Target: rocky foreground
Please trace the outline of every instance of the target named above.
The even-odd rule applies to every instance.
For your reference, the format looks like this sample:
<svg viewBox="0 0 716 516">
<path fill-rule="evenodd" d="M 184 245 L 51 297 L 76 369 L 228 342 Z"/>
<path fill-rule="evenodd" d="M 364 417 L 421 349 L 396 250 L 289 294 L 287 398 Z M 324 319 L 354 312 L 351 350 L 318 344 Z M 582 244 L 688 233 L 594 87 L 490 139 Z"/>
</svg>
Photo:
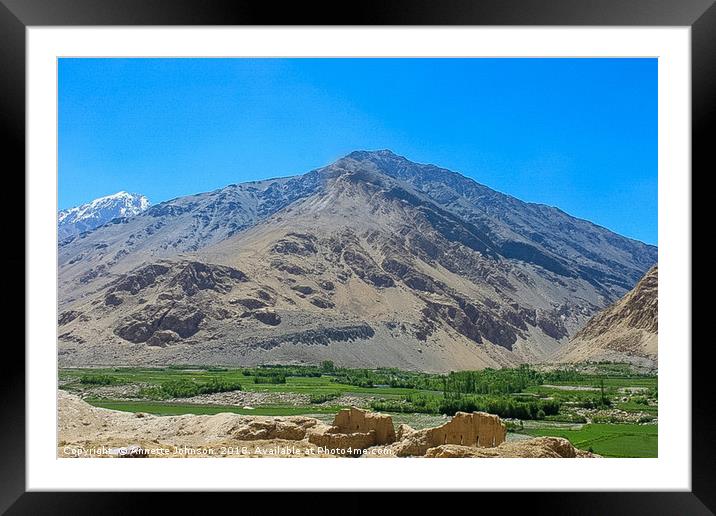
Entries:
<svg viewBox="0 0 716 516">
<path fill-rule="evenodd" d="M 568 458 L 596 457 L 590 453 L 575 449 L 565 438 L 543 437 L 516 442 L 505 442 L 506 428 L 497 416 L 484 413 L 458 413 L 448 422 L 438 427 L 415 430 L 406 425 L 394 426 L 390 416 L 353 408 L 340 411 L 331 426 L 314 418 L 299 416 L 276 417 L 246 416 L 228 413 L 208 415 L 155 416 L 143 413 L 128 413 L 93 407 L 74 395 L 58 391 L 58 458 L 82 457 L 401 457 L 433 457 L 438 458 L 461 457 Z"/>
</svg>

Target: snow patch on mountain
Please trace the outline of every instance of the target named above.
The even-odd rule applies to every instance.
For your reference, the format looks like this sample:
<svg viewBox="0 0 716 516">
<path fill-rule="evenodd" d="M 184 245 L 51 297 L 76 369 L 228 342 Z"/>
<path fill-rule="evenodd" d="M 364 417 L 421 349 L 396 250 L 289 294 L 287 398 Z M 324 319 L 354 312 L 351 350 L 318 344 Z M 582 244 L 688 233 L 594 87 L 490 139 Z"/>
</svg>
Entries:
<svg viewBox="0 0 716 516">
<path fill-rule="evenodd" d="M 60 211 L 58 215 L 58 236 L 60 240 L 97 228 L 116 218 L 132 217 L 146 210 L 150 205 L 150 201 L 143 195 L 121 191 L 114 194 L 95 199 L 88 203 Z"/>
</svg>

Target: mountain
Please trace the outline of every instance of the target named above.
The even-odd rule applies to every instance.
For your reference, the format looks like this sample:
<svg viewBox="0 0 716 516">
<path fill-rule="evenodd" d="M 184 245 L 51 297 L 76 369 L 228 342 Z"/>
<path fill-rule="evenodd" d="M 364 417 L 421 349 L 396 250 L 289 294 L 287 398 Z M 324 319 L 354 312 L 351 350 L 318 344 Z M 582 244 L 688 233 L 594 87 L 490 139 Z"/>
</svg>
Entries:
<svg viewBox="0 0 716 516">
<path fill-rule="evenodd" d="M 147 209 L 151 202 L 143 195 L 133 194 L 122 191 L 115 194 L 99 198 L 85 204 L 60 211 L 58 215 L 58 240 L 62 241 L 101 226 L 114 219 L 134 216 Z"/>
<path fill-rule="evenodd" d="M 656 261 L 657 249 L 570 216 L 556 208 L 523 202 L 440 167 L 414 163 L 389 151 L 357 151 L 323 168 L 299 176 L 240 184 L 155 205 L 136 216 L 117 220 L 60 244 L 60 361 L 65 364 L 166 363 L 247 364 L 328 360 L 351 366 L 392 366 L 433 371 L 501 366 L 546 360 L 561 349 L 590 316 L 625 293 Z"/>
<path fill-rule="evenodd" d="M 654 265 L 632 290 L 619 300 L 594 316 L 574 337 L 566 348 L 556 357 L 562 362 L 599 361 L 620 361 L 655 366 L 657 362 L 658 340 L 658 267 Z"/>
</svg>

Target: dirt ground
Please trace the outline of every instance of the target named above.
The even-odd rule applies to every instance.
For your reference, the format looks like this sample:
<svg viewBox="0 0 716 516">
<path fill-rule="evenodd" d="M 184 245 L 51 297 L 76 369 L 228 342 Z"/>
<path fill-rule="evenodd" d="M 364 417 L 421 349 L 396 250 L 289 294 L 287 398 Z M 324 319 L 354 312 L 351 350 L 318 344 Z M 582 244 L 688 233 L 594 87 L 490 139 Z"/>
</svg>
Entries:
<svg viewBox="0 0 716 516">
<path fill-rule="evenodd" d="M 58 394 L 58 441 L 57 454 L 58 458 L 183 457 L 191 458 L 220 457 L 283 457 L 290 458 L 313 457 L 354 457 L 350 450 L 326 449 L 309 442 L 308 437 L 311 433 L 325 431 L 329 425 L 315 418 L 300 416 L 273 417 L 265 416 L 247 416 L 227 413 L 207 415 L 156 416 L 143 413 L 129 413 L 93 407 L 76 396 L 60 390 Z M 575 449 L 566 439 L 543 437 L 505 443 L 493 448 L 481 448 L 453 445 L 441 445 L 427 451 L 426 457 L 586 457 L 593 455 Z M 364 451 L 361 457 L 394 457 L 391 446 L 374 446 Z"/>
</svg>

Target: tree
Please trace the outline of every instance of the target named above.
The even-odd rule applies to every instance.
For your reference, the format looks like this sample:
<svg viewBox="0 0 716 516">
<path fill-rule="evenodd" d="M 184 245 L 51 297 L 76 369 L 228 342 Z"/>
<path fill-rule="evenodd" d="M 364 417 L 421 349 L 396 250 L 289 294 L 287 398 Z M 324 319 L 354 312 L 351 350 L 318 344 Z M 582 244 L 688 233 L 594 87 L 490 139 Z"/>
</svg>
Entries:
<svg viewBox="0 0 716 516">
<path fill-rule="evenodd" d="M 604 380 L 602 376 L 600 379 L 600 404 L 601 406 L 605 406 L 609 405 L 608 401 L 606 398 L 604 390 Z"/>
</svg>

